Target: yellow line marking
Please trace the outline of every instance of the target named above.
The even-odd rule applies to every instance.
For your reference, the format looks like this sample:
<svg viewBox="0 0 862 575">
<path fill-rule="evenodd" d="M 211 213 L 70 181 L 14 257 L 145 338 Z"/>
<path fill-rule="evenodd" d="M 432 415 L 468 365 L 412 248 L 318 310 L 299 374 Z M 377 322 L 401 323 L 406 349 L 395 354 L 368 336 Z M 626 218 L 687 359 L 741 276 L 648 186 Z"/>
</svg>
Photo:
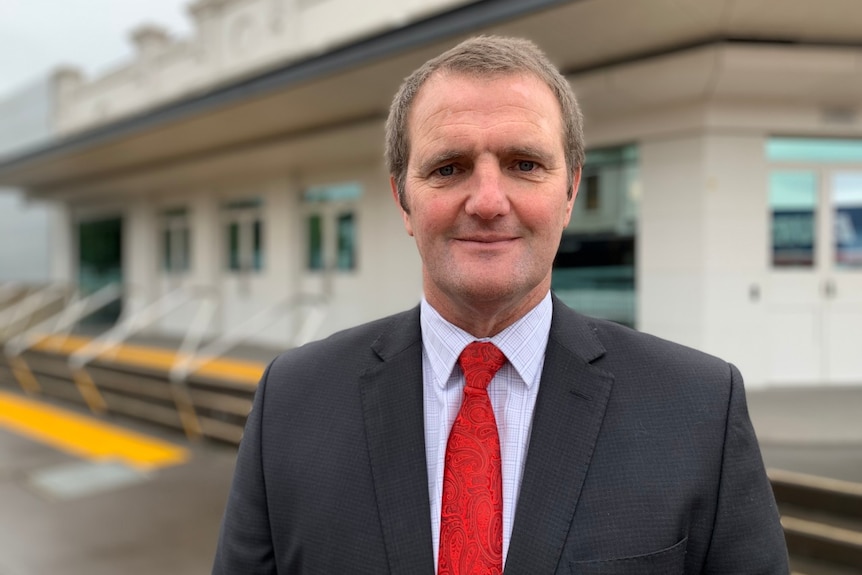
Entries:
<svg viewBox="0 0 862 575">
<path fill-rule="evenodd" d="M 37 393 L 41 391 L 41 386 L 33 375 L 28 365 L 24 359 L 18 356 L 10 356 L 8 359 L 13 375 L 23 390 L 29 394 Z"/>
<path fill-rule="evenodd" d="M 85 369 L 81 368 L 73 371 L 72 378 L 79 392 L 93 413 L 102 414 L 107 411 L 107 404 L 89 374 Z"/>
<path fill-rule="evenodd" d="M 178 446 L 65 410 L 0 391 L 0 426 L 14 432 L 76 456 L 95 461 L 120 461 L 138 470 L 143 471 L 180 464 L 188 460 L 190 456 L 188 450 Z"/>
<path fill-rule="evenodd" d="M 256 386 L 265 369 L 265 365 L 258 362 L 219 358 L 208 362 L 194 372 L 202 376 L 231 381 Z M 120 363 L 153 369 L 157 369 L 168 372 L 175 363 L 178 354 L 174 351 L 137 345 L 120 344 L 111 360 Z M 32 347 L 39 351 L 70 355 L 90 342 L 89 338 L 77 336 L 49 336 Z M 180 357 L 187 359 L 186 355 Z"/>
</svg>

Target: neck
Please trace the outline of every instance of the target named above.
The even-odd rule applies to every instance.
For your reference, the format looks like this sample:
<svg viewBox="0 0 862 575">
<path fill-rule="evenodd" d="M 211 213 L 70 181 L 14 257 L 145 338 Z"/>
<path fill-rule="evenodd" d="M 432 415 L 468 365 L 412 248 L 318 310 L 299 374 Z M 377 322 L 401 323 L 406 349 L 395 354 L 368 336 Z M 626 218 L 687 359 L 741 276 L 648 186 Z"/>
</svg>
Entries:
<svg viewBox="0 0 862 575">
<path fill-rule="evenodd" d="M 531 310 L 538 305 L 548 292 L 549 287 L 545 286 L 514 302 L 502 304 L 495 301 L 454 301 L 450 299 L 441 297 L 434 293 L 426 291 L 426 300 L 444 319 L 478 339 L 492 337 L 522 318 Z"/>
</svg>

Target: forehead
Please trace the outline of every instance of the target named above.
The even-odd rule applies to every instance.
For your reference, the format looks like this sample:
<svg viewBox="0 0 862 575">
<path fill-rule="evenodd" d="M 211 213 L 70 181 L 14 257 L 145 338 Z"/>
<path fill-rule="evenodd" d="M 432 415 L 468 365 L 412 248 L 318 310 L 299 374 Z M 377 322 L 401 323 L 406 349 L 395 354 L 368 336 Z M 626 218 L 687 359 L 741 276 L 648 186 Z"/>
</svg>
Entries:
<svg viewBox="0 0 862 575">
<path fill-rule="evenodd" d="M 546 134 L 556 139 L 563 134 L 562 111 L 559 102 L 547 84 L 531 72 L 473 74 L 445 71 L 437 71 L 431 75 L 421 87 L 415 97 L 408 116 L 407 128 L 409 140 L 413 146 L 427 139 L 435 140 L 450 135 L 462 135 L 468 129 L 487 130 L 507 125 L 521 124 L 526 131 Z"/>
</svg>

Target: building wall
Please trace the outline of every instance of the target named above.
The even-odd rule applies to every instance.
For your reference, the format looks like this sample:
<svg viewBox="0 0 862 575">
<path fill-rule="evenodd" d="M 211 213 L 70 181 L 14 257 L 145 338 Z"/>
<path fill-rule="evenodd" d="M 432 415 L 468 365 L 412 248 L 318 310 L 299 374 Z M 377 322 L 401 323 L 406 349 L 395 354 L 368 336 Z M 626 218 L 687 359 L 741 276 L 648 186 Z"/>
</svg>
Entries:
<svg viewBox="0 0 862 575">
<path fill-rule="evenodd" d="M 644 189 L 638 233 L 638 291 L 639 329 L 707 351 L 729 360 L 741 368 L 750 388 L 772 385 L 849 384 L 862 377 L 857 353 L 849 347 L 862 336 L 862 324 L 849 318 L 862 317 L 862 305 L 855 291 L 862 285 L 862 271 L 856 269 L 835 270 L 821 263 L 811 268 L 783 269 L 773 268 L 769 173 L 774 167 L 765 156 L 766 143 L 774 133 L 795 133 L 793 123 L 775 123 L 770 131 L 748 125 L 742 116 L 718 128 L 705 126 L 698 135 L 652 139 L 640 142 L 641 174 Z M 817 224 L 818 261 L 826 260 L 832 229 Z M 836 278 L 842 283 L 840 299 L 829 299 L 822 286 Z M 846 170 L 862 173 L 862 163 L 813 167 L 817 171 Z M 820 195 L 829 192 L 824 180 Z M 824 129 L 821 137 L 832 136 Z"/>
<path fill-rule="evenodd" d="M 769 169 L 763 146 L 771 134 L 862 137 L 862 111 L 852 87 L 859 54 L 854 48 L 763 45 L 737 42 L 697 47 L 588 71 L 570 78 L 585 108 L 587 140 L 592 147 L 638 145 L 640 209 L 637 221 L 637 328 L 725 357 L 742 368 L 752 387 L 777 382 L 773 369 L 777 357 L 771 348 L 783 347 L 784 323 L 775 316 L 775 282 L 770 267 Z M 149 190 L 134 200 L 111 198 L 126 216 L 126 279 L 132 289 L 128 310 L 139 309 L 182 285 L 214 295 L 217 307 L 211 326 L 214 334 L 231 329 L 279 300 L 302 294 L 326 294 L 331 302 L 320 336 L 415 304 L 421 293 L 420 263 L 411 239 L 405 235 L 387 185 L 387 176 L 378 165 L 338 165 L 310 169 L 300 162 L 290 173 L 252 171 L 250 158 L 237 152 L 229 179 L 180 190 Z M 464 2 L 426 0 L 377 2 L 365 5 L 347 0 L 204 0 L 194 4 L 195 32 L 191 38 L 175 42 L 156 29 L 142 28 L 134 32 L 139 57 L 113 73 L 90 81 L 65 72 L 58 82 L 60 127 L 65 131 L 80 130 L 238 79 L 275 64 L 298 60 Z M 308 206 L 302 195 L 310 186 L 359 181 L 365 191 L 356 205 L 358 265 L 354 271 L 308 271 L 306 264 Z M 260 271 L 239 273 L 226 271 L 224 201 L 253 197 L 261 198 L 266 262 Z M 168 274 L 161 268 L 159 213 L 177 204 L 190 206 L 192 268 L 181 274 Z M 277 345 L 288 345 L 298 323 L 284 318 L 256 332 L 255 339 Z M 194 321 L 195 308 L 189 307 L 170 314 L 156 324 L 159 329 L 179 335 Z M 183 178 L 182 170 L 206 172 L 204 164 L 218 162 L 218 158 L 198 158 L 194 164 L 174 166 L 171 173 Z M 278 143 L 254 149 L 257 156 L 278 156 Z M 595 220 L 595 232 L 617 219 L 608 205 L 608 218 Z M 82 214 L 76 205 L 59 221 L 73 222 Z M 380 141 L 367 141 L 368 150 L 379 149 Z M 313 145 L 302 139 L 293 150 Z M 577 207 L 574 227 L 582 215 Z"/>
<path fill-rule="evenodd" d="M 57 129 L 64 134 L 111 122 L 139 111 L 200 92 L 280 64 L 301 59 L 466 3 L 466 0 L 376 0 L 372 2 L 357 2 L 353 0 L 199 0 L 189 4 L 194 33 L 188 38 L 171 38 L 164 30 L 151 26 L 143 26 L 131 32 L 131 38 L 136 47 L 136 54 L 133 60 L 100 77 L 88 79 L 79 72 L 67 71 L 57 95 L 58 101 Z"/>
<path fill-rule="evenodd" d="M 767 167 L 764 152 L 767 134 L 732 134 L 712 133 L 706 137 L 704 171 L 704 207 L 706 215 L 703 232 L 704 250 L 703 348 L 715 354 L 733 360 L 751 382 L 764 382 L 769 378 L 764 358 L 765 308 L 769 303 L 766 282 L 770 245 Z"/>
<path fill-rule="evenodd" d="M 17 190 L 0 187 L 0 281 L 46 282 L 52 277 L 51 273 L 49 224 L 53 216 L 50 207 L 41 204 L 27 203 Z M 46 79 L 31 84 L 0 100 L 0 161 L 23 152 L 49 140 L 52 135 L 52 101 L 53 87 L 52 80 Z"/>
<path fill-rule="evenodd" d="M 315 335 L 320 336 L 414 306 L 421 296 L 420 262 L 411 238 L 407 235 L 388 186 L 387 177 L 379 165 L 346 167 L 303 175 L 260 178 L 248 173 L 242 185 L 212 186 L 179 193 L 146 195 L 124 203 L 124 277 L 129 293 L 126 305 L 127 314 L 142 309 L 177 289 L 186 288 L 195 298 L 153 323 L 154 330 L 182 338 L 194 320 L 203 299 L 211 297 L 216 306 L 208 331 L 211 336 L 240 328 L 249 318 L 261 313 L 282 318 L 255 329 L 252 341 L 283 347 L 291 344 L 302 324 L 306 307 L 291 313 L 266 310 L 300 295 L 328 296 L 325 318 Z M 364 191 L 355 205 L 357 264 L 355 270 L 308 271 L 306 264 L 307 236 L 306 215 L 320 206 L 303 203 L 303 193 L 308 187 L 334 184 L 357 181 Z M 226 269 L 227 233 L 223 206 L 226 202 L 259 197 L 262 203 L 265 262 L 261 271 L 236 272 Z M 167 208 L 187 207 L 189 211 L 191 268 L 185 273 L 171 273 L 163 270 L 159 214 Z M 78 219 L 102 216 L 86 209 L 78 214 Z"/>
<path fill-rule="evenodd" d="M 703 194 L 706 144 L 702 135 L 663 138 L 642 142 L 640 151 L 643 192 L 639 222 L 637 262 L 638 326 L 642 330 L 696 347 L 703 346 L 704 332 L 703 314 L 705 299 L 705 243 L 704 232 L 706 216 Z"/>
</svg>

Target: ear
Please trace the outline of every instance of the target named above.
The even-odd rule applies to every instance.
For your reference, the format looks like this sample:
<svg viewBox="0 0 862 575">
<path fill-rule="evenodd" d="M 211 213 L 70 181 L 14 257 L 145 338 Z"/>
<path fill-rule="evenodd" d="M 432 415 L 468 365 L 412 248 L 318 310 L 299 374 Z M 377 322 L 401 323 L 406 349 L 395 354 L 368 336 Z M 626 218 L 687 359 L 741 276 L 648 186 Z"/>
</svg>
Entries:
<svg viewBox="0 0 862 575">
<path fill-rule="evenodd" d="M 413 236 L 412 225 L 410 221 L 410 214 L 404 210 L 399 197 L 396 181 L 394 176 L 390 176 L 390 187 L 393 198 L 400 213 L 406 230 L 409 236 Z"/>
<path fill-rule="evenodd" d="M 566 213 L 564 221 L 564 227 L 567 226 L 570 220 L 575 199 L 576 199 L 582 174 L 582 168 L 579 167 L 574 170 L 572 180 L 572 191 L 571 198 L 568 199 L 566 207 Z"/>
</svg>

